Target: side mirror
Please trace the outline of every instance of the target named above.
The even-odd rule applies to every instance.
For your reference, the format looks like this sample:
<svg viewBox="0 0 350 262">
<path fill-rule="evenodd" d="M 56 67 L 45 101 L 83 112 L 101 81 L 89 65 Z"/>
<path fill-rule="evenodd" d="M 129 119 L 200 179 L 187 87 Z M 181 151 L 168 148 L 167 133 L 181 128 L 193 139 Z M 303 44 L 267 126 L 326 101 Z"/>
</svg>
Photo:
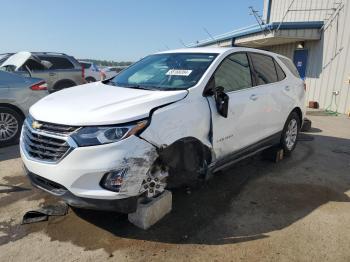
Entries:
<svg viewBox="0 0 350 262">
<path fill-rule="evenodd" d="M 214 97 L 216 102 L 216 106 L 219 114 L 224 117 L 227 118 L 228 114 L 229 96 L 224 92 L 224 88 L 221 86 L 215 88 Z"/>
</svg>

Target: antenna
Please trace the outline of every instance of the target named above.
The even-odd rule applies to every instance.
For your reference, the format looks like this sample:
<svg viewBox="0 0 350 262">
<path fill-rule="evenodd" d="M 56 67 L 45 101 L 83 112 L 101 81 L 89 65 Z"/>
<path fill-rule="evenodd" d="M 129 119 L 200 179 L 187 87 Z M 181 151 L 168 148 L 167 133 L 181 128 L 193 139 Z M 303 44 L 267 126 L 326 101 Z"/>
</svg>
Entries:
<svg viewBox="0 0 350 262">
<path fill-rule="evenodd" d="M 219 45 L 217 40 L 211 35 L 213 34 L 210 34 L 210 33 L 204 26 L 203 29 L 209 36 L 212 40 L 216 42 L 217 45 Z"/>
<path fill-rule="evenodd" d="M 181 38 L 179 38 L 179 41 L 184 47 L 189 48 L 189 46 L 188 46 L 183 42 Z"/>
<path fill-rule="evenodd" d="M 263 20 L 261 16 L 259 15 L 259 11 L 255 10 L 252 6 L 249 6 L 250 11 L 249 15 L 253 15 L 258 24 L 259 24 L 260 28 L 266 37 L 266 33 L 264 29 L 266 29 L 267 28 L 270 33 L 271 33 L 271 31 L 269 27 L 267 27 L 263 28 L 266 24 Z"/>
</svg>

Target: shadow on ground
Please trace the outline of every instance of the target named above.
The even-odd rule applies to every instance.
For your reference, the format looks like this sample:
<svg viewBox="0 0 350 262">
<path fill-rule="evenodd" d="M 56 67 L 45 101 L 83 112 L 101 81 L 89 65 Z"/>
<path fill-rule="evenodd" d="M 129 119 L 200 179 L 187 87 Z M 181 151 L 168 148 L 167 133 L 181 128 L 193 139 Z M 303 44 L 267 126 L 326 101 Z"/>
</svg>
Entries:
<svg viewBox="0 0 350 262">
<path fill-rule="evenodd" d="M 15 146 L 1 147 L 0 148 L 0 161 L 3 161 L 18 158 L 20 156 L 19 147 L 18 145 L 13 145 Z"/>
<path fill-rule="evenodd" d="M 146 231 L 140 230 L 129 223 L 126 216 L 120 214 L 82 210 L 75 210 L 63 218 L 54 219 L 44 223 L 25 226 L 26 230 L 22 237 L 31 232 L 36 232 L 42 230 L 54 241 L 69 241 L 88 250 L 103 248 L 109 252 L 132 245 L 143 245 L 146 241 L 181 244 L 198 244 L 217 245 L 243 242 L 268 237 L 269 232 L 285 228 L 303 218 L 322 205 L 332 201 L 349 202 L 349 198 L 345 193 L 350 187 L 350 179 L 346 176 L 349 172 L 348 152 L 350 152 L 350 140 L 324 136 L 315 135 L 313 139 L 305 139 L 300 142 L 293 156 L 277 164 L 261 160 L 260 156 L 248 159 L 217 175 L 211 180 L 188 190 L 184 188 L 174 191 L 173 198 L 173 211 L 152 228 Z M 334 170 L 341 180 L 336 186 L 327 184 L 327 173 L 335 175 Z"/>
</svg>

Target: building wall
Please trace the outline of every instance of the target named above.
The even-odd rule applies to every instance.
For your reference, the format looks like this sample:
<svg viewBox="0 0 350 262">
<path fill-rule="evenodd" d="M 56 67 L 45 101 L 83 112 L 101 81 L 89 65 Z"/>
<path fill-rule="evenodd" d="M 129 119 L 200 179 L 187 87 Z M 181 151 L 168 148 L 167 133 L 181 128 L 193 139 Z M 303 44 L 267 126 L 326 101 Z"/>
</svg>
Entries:
<svg viewBox="0 0 350 262">
<path fill-rule="evenodd" d="M 333 21 L 323 29 L 321 40 L 305 42 L 305 48 L 308 49 L 308 61 L 306 74 L 307 94 L 307 101 L 318 101 L 321 108 L 327 109 L 332 103 L 331 110 L 337 110 L 342 113 L 348 113 L 350 110 L 350 83 L 349 85 L 350 72 L 350 1 L 344 1 L 344 6 Z M 294 50 L 296 49 L 298 43 L 292 43 L 267 47 L 271 51 L 285 55 L 293 59 Z M 337 106 L 332 98 L 333 91 L 339 91 L 340 95 L 336 96 L 337 100 Z M 279 3 L 282 5 L 283 0 L 272 0 L 275 4 Z M 318 1 L 324 4 L 325 0 Z M 291 1 L 286 1 L 285 5 Z M 319 2 L 314 0 L 313 2 Z M 309 0 L 304 1 L 309 2 Z"/>
<path fill-rule="evenodd" d="M 300 21 L 322 21 L 327 18 L 327 14 L 331 12 L 330 10 L 326 10 L 336 6 L 336 2 L 338 2 L 341 0 L 270 0 L 271 6 L 270 7 L 270 18 L 269 22 L 281 22 L 283 18 L 283 22 Z M 267 4 L 269 0 L 265 0 L 264 5 L 266 7 L 266 11 L 264 8 L 264 16 L 267 16 Z"/>
</svg>

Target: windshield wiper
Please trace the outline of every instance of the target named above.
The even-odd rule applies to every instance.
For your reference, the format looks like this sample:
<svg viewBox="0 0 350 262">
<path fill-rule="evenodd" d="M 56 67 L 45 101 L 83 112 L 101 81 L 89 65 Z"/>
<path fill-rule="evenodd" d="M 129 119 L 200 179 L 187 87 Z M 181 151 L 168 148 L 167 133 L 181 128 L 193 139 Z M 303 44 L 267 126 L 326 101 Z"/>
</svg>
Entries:
<svg viewBox="0 0 350 262">
<path fill-rule="evenodd" d="M 133 85 L 124 85 L 116 83 L 112 81 L 109 81 L 105 84 L 108 84 L 119 87 L 126 88 L 138 89 L 147 90 L 159 90 L 159 88 L 153 86 L 149 86 Z"/>
</svg>

